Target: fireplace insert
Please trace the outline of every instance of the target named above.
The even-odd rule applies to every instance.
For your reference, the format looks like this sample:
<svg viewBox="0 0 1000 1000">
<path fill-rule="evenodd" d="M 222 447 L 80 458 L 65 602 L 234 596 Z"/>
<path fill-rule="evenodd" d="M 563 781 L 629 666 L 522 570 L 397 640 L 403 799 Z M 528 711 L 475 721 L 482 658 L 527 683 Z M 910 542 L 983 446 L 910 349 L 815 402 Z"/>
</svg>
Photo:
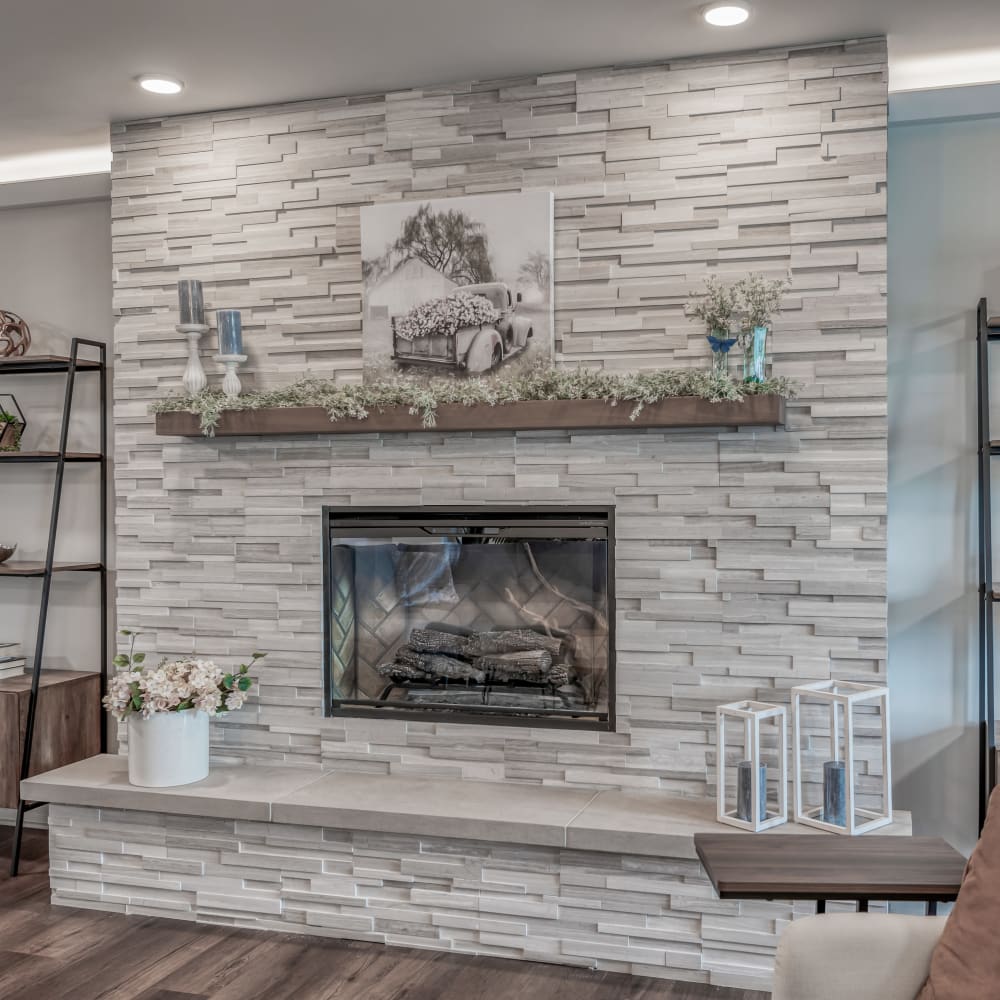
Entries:
<svg viewBox="0 0 1000 1000">
<path fill-rule="evenodd" d="M 614 726 L 614 508 L 534 505 L 513 507 L 324 508 L 324 706 L 325 714 L 405 718 L 433 721 L 525 724 L 613 730 Z"/>
</svg>

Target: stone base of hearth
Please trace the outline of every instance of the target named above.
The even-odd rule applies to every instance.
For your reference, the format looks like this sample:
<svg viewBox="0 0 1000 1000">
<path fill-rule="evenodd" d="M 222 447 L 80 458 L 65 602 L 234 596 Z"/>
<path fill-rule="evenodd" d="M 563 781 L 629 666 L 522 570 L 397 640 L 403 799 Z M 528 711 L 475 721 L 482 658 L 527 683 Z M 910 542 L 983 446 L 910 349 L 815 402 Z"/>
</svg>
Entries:
<svg viewBox="0 0 1000 1000">
<path fill-rule="evenodd" d="M 604 970 L 756 989 L 768 989 L 778 936 L 788 921 L 815 911 L 811 903 L 719 901 L 693 849 L 696 833 L 723 830 L 714 820 L 714 803 L 650 793 L 374 775 L 278 767 L 215 766 L 207 780 L 175 788 L 140 788 L 129 784 L 125 757 L 103 755 L 25 780 L 21 791 L 29 800 L 50 802 L 50 879 L 55 904 L 243 927 L 357 939 L 385 944 L 576 965 Z M 909 815 L 899 814 L 885 833 L 909 835 Z M 780 831 L 812 837 L 831 836 L 792 823 Z"/>
<path fill-rule="evenodd" d="M 751 988 L 769 989 L 775 946 L 782 927 L 794 917 L 813 912 L 812 903 L 719 902 L 698 861 L 361 832 L 260 822 L 201 818 L 53 804 L 50 811 L 51 885 L 55 904 L 251 928 L 279 930 L 478 955 L 488 955 Z"/>
</svg>

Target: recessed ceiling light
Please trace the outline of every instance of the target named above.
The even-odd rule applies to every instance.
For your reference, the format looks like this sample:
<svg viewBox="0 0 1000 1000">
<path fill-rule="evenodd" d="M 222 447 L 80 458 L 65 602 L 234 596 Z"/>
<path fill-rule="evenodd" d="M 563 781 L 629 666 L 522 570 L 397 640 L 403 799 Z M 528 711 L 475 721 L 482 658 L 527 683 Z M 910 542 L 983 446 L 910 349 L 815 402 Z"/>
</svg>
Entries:
<svg viewBox="0 0 1000 1000">
<path fill-rule="evenodd" d="M 180 93 L 184 87 L 183 82 L 175 78 L 167 76 L 150 74 L 139 77 L 137 81 L 140 87 L 148 92 L 160 95 L 174 95 Z"/>
<path fill-rule="evenodd" d="M 703 9 L 703 18 L 709 25 L 722 27 L 735 26 L 743 23 L 749 18 L 750 10 L 746 4 L 735 2 L 724 2 L 711 5 Z"/>
</svg>

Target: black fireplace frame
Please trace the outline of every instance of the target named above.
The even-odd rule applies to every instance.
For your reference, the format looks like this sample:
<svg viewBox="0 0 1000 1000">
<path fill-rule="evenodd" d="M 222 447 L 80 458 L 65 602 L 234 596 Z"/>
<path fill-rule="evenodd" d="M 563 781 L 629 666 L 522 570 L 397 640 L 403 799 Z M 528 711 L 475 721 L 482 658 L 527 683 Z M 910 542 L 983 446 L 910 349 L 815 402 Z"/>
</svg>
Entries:
<svg viewBox="0 0 1000 1000">
<path fill-rule="evenodd" d="M 323 506 L 322 512 L 323 608 L 323 717 L 375 718 L 426 722 L 570 729 L 609 732 L 616 732 L 616 607 L 615 584 L 615 507 L 611 505 L 536 504 L 485 505 L 432 505 L 409 508 L 398 506 Z M 556 714 L 544 714 L 528 709 L 490 707 L 447 710 L 418 706 L 404 707 L 398 702 L 334 699 L 332 689 L 333 644 L 331 628 L 332 608 L 332 575 L 331 542 L 338 519 L 355 527 L 398 533 L 410 521 L 430 528 L 436 521 L 444 527 L 478 519 L 494 525 L 506 518 L 510 519 L 508 526 L 538 530 L 540 537 L 560 516 L 574 519 L 569 527 L 581 531 L 580 537 L 607 541 L 608 668 L 606 712 Z M 411 517 L 402 519 L 409 509 Z"/>
</svg>

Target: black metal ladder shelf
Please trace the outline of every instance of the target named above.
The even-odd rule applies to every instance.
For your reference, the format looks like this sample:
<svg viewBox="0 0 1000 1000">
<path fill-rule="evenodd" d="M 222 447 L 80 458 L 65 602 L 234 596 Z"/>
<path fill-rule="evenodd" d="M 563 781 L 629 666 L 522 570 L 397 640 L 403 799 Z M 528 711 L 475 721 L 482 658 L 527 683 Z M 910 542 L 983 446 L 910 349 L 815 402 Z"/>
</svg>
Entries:
<svg viewBox="0 0 1000 1000">
<path fill-rule="evenodd" d="M 58 451 L 5 453 L 0 463 L 50 463 L 56 466 L 45 559 L 37 562 L 9 561 L 0 565 L 0 577 L 41 578 L 42 587 L 20 766 L 20 779 L 29 777 L 53 574 L 65 572 L 95 572 L 100 574 L 101 697 L 106 693 L 108 650 L 107 562 L 107 508 L 108 494 L 107 471 L 107 407 L 106 344 L 74 337 L 69 356 L 30 356 L 0 361 L 0 375 L 65 373 L 66 380 Z M 98 561 L 56 562 L 54 558 L 62 497 L 65 465 L 73 463 L 95 463 L 100 467 L 100 554 Z M 82 372 L 97 372 L 100 383 L 100 450 L 96 452 L 71 452 L 67 450 L 76 378 Z M 25 813 L 47 803 L 25 801 L 19 794 L 11 868 L 12 877 L 18 874 Z M 80 358 L 80 347 L 96 349 L 99 361 Z M 107 752 L 106 728 L 99 714 L 101 752 Z"/>
<path fill-rule="evenodd" d="M 980 799 L 979 824 L 981 829 L 985 819 L 989 796 L 997 782 L 997 752 L 994 630 L 994 614 L 1000 599 L 1000 590 L 995 589 L 993 578 L 991 476 L 992 457 L 1000 455 L 1000 441 L 991 440 L 990 425 L 990 343 L 1000 340 L 1000 318 L 990 318 L 986 297 L 980 299 L 977 310 L 978 453 L 979 563 L 979 646 L 980 662 L 979 679 L 980 769 Z"/>
</svg>

